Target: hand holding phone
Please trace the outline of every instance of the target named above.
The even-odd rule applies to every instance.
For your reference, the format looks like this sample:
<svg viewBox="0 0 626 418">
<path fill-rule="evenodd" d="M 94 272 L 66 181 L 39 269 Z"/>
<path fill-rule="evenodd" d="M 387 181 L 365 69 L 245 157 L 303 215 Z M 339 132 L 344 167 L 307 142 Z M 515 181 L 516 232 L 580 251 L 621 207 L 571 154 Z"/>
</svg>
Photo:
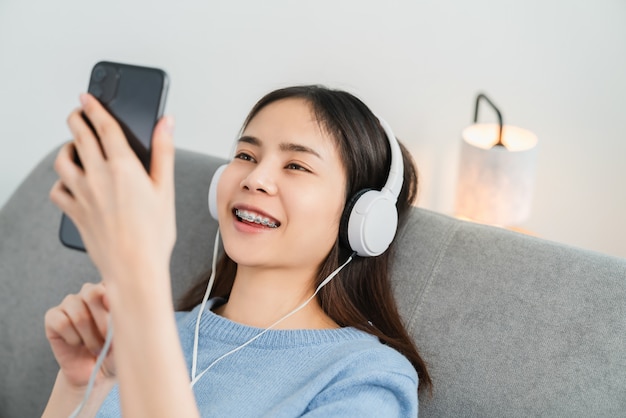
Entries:
<svg viewBox="0 0 626 418">
<path fill-rule="evenodd" d="M 88 90 L 115 119 L 120 126 L 131 148 L 137 156 L 146 170 L 150 171 L 152 137 L 156 124 L 163 114 L 169 81 L 166 73 L 159 69 L 103 61 L 96 64 L 92 70 Z M 63 213 L 59 234 L 61 242 L 69 248 L 85 251 L 85 247 L 77 228 L 68 216 Z M 95 133 L 89 119 L 82 115 L 85 120 Z M 77 164 L 82 165 L 76 153 L 74 160 Z"/>
</svg>

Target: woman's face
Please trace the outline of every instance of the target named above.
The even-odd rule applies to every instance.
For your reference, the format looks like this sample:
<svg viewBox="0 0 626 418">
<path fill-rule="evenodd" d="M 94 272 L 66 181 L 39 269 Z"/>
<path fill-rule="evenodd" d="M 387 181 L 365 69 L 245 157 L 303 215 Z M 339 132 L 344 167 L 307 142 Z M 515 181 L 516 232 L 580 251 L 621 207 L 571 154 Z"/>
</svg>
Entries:
<svg viewBox="0 0 626 418">
<path fill-rule="evenodd" d="M 303 268 L 313 273 L 327 255 L 338 236 L 339 223 L 345 201 L 346 176 L 335 142 L 320 126 L 310 106 L 304 99 L 290 98 L 271 103 L 258 112 L 245 129 L 237 144 L 234 158 L 220 177 L 217 195 L 220 229 L 226 252 L 239 266 L 270 268 Z"/>
</svg>

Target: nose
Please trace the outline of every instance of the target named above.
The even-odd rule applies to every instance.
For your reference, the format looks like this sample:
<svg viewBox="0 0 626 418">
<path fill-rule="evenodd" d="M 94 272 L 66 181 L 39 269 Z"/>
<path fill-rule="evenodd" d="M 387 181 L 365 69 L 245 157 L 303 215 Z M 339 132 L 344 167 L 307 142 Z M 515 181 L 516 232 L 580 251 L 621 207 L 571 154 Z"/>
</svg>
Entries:
<svg viewBox="0 0 626 418">
<path fill-rule="evenodd" d="M 257 164 L 253 170 L 249 172 L 247 176 L 242 181 L 240 185 L 245 190 L 257 191 L 271 195 L 275 194 L 277 190 L 275 179 L 275 175 L 270 168 L 262 164 Z"/>
</svg>

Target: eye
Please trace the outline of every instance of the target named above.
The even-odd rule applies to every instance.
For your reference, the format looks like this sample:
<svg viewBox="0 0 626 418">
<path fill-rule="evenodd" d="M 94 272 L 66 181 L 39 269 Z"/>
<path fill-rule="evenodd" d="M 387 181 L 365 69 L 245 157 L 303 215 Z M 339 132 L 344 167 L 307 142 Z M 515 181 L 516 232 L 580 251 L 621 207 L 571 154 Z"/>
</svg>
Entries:
<svg viewBox="0 0 626 418">
<path fill-rule="evenodd" d="M 286 168 L 290 170 L 302 171 L 306 172 L 310 172 L 310 170 L 309 170 L 301 165 L 300 165 L 296 163 L 288 163 L 285 168 Z"/>
<path fill-rule="evenodd" d="M 255 161 L 253 157 L 248 154 L 244 152 L 240 152 L 236 154 L 234 158 L 237 159 L 254 162 Z"/>
</svg>

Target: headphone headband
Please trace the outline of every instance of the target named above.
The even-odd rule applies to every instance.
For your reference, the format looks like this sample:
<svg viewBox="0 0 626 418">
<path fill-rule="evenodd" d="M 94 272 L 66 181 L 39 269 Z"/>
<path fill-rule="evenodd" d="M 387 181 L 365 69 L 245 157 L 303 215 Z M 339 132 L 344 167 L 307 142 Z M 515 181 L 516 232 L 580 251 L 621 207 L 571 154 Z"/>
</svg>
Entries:
<svg viewBox="0 0 626 418">
<path fill-rule="evenodd" d="M 390 146 L 391 156 L 390 168 L 387 180 L 381 191 L 388 191 L 397 200 L 403 185 L 403 176 L 404 174 L 402 153 L 398 142 L 390 126 L 384 119 L 377 117 L 386 135 Z"/>
</svg>

